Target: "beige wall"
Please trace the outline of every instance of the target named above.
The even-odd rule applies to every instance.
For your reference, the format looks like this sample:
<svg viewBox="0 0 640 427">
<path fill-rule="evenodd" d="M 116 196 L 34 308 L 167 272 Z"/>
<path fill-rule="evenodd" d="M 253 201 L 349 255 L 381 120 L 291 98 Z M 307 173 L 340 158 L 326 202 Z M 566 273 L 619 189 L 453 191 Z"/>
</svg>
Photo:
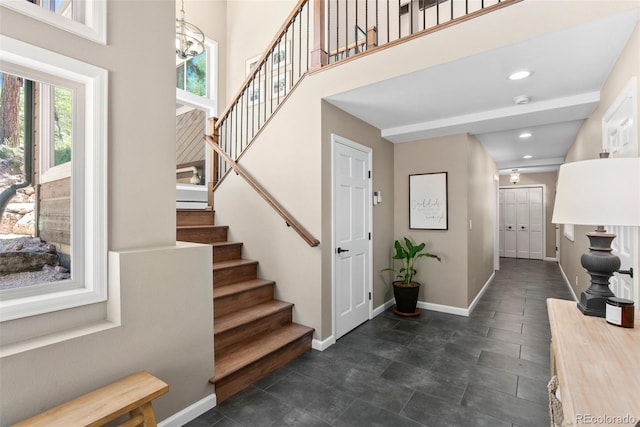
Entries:
<svg viewBox="0 0 640 427">
<path fill-rule="evenodd" d="M 567 154 L 565 161 L 570 162 L 597 158 L 602 146 L 602 119 L 608 109 L 622 90 L 628 83 L 633 76 L 640 76 L 640 26 L 637 26 L 629 41 L 617 61 L 601 90 L 600 103 L 589 119 L 584 122 L 573 144 Z M 575 226 L 574 235 L 575 242 L 571 242 L 561 232 L 560 245 L 560 264 L 577 296 L 589 287 L 590 278 L 580 263 L 581 254 L 588 252 L 588 240 L 585 234 L 593 230 L 595 226 Z M 640 92 L 638 98 L 640 102 Z"/>
<path fill-rule="evenodd" d="M 541 185 L 545 185 L 544 190 L 544 197 L 546 221 L 545 224 L 546 230 L 545 237 L 546 241 L 544 257 L 551 258 L 556 258 L 556 240 L 555 225 L 551 222 L 555 200 L 555 194 L 557 178 L 557 172 L 546 172 L 544 173 L 520 173 L 520 183 L 514 185 L 509 182 L 510 175 L 500 175 L 500 186 L 505 188 L 521 186 Z"/>
<path fill-rule="evenodd" d="M 227 38 L 228 42 L 227 51 L 227 102 L 237 93 L 246 76 L 246 60 L 262 54 L 272 40 L 283 23 L 296 4 L 297 0 L 227 0 Z"/>
<path fill-rule="evenodd" d="M 407 236 L 416 243 L 427 242 L 427 251 L 441 255 L 442 263 L 422 259 L 416 279 L 422 284 L 419 301 L 466 309 L 493 274 L 495 221 L 496 185 L 494 178 L 497 172 L 495 162 L 476 138 L 465 134 L 461 134 L 408 143 L 396 144 L 394 150 L 395 201 L 394 228 L 395 240 Z M 435 172 L 448 172 L 448 230 L 423 230 L 409 229 L 408 212 L 408 175 Z"/>
<path fill-rule="evenodd" d="M 468 212 L 467 195 L 468 189 L 467 152 L 468 138 L 466 134 L 451 136 L 394 145 L 394 239 L 400 239 L 406 235 L 415 243 L 427 242 L 426 251 L 442 256 L 442 263 L 429 259 L 420 260 L 416 280 L 422 284 L 418 300 L 439 304 L 463 308 L 467 307 L 468 258 L 467 225 Z M 409 203 L 409 193 L 408 176 L 412 174 L 431 173 L 448 171 L 448 230 L 410 230 L 408 209 Z M 389 282 L 393 279 L 389 274 Z"/>
<path fill-rule="evenodd" d="M 321 149 L 320 144 L 321 126 L 320 100 L 311 103 L 310 99 L 319 99 L 313 85 L 301 85 L 296 90 L 296 95 L 286 102 L 260 135 L 258 140 L 242 158 L 240 164 L 261 185 L 315 237 L 321 241 L 320 247 L 311 248 L 293 229 L 286 226 L 284 221 L 241 177 L 231 173 L 215 193 L 216 223 L 230 226 L 229 240 L 244 242 L 242 257 L 259 260 L 258 277 L 276 281 L 276 298 L 294 303 L 294 321 L 315 328 L 314 338 L 324 337 L 325 332 L 321 323 L 321 251 L 329 248 L 330 243 L 321 238 Z"/>
<path fill-rule="evenodd" d="M 468 291 L 466 305 L 470 305 L 494 272 L 494 255 L 497 213 L 496 208 L 496 182 L 495 177 L 497 173 L 496 163 L 479 141 L 474 136 L 468 136 L 467 147 L 468 181 L 468 221 L 469 225 L 468 238 Z"/>
<path fill-rule="evenodd" d="M 324 101 L 322 101 L 322 156 L 325 173 L 323 173 L 323 230 L 322 241 L 331 242 L 332 194 L 333 189 L 331 185 L 332 143 L 331 135 L 336 134 L 372 149 L 372 191 L 380 191 L 384 201 L 380 204 L 373 206 L 372 231 L 373 250 L 372 259 L 373 285 L 373 309 L 377 308 L 393 298 L 393 292 L 385 274 L 379 272 L 390 264 L 390 251 L 393 244 L 394 202 L 393 145 L 379 136 L 381 131 Z M 323 326 L 331 331 L 331 305 L 332 277 L 331 266 L 333 251 L 328 250 L 323 252 Z"/>
<path fill-rule="evenodd" d="M 109 70 L 108 247 L 112 254 L 109 260 L 110 303 L 93 305 L 1 323 L 0 335 L 3 356 L 0 360 L 0 424 L 4 426 L 145 368 L 170 384 L 170 393 L 153 404 L 160 421 L 212 393 L 213 389 L 206 380 L 213 374 L 211 271 L 210 266 L 211 248 L 199 245 L 175 246 L 175 102 L 174 3 L 170 1 L 108 1 L 108 46 L 102 46 L 45 25 L 3 8 L 0 17 L 1 33 Z"/>
</svg>

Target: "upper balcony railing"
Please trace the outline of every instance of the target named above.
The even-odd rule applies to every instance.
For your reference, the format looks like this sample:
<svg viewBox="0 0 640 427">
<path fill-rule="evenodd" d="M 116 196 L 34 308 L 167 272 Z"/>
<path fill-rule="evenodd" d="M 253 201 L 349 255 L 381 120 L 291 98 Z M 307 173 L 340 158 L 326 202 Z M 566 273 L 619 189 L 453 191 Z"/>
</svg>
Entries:
<svg viewBox="0 0 640 427">
<path fill-rule="evenodd" d="M 253 66 L 237 93 L 215 124 L 215 130 L 219 136 L 219 146 L 233 161 L 238 161 L 245 150 L 300 81 L 308 72 L 349 59 L 391 43 L 472 18 L 522 0 L 300 0 L 296 5 L 260 58 Z M 231 168 L 227 161 L 218 157 L 214 167 L 214 181 L 218 182 Z"/>
</svg>

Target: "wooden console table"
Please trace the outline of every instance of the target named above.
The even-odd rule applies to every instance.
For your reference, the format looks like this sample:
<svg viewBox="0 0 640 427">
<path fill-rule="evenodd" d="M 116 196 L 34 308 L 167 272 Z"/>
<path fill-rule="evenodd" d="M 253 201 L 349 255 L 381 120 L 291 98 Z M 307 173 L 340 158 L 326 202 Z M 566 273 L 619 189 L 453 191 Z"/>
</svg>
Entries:
<svg viewBox="0 0 640 427">
<path fill-rule="evenodd" d="M 551 349 L 551 373 L 558 377 L 564 420 L 563 425 L 571 426 L 586 425 L 606 425 L 635 426 L 640 420 L 640 312 L 635 312 L 635 328 L 622 328 L 607 323 L 604 318 L 583 315 L 578 309 L 575 302 L 555 299 L 547 299 L 547 304 L 552 338 Z"/>
</svg>

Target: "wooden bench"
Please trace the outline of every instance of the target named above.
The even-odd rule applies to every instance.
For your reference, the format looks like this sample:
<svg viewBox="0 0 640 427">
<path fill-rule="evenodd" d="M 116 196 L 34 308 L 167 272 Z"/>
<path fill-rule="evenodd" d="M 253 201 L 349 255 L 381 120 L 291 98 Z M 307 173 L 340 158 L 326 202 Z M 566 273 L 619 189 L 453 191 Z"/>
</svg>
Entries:
<svg viewBox="0 0 640 427">
<path fill-rule="evenodd" d="M 145 371 L 142 371 L 46 411 L 40 414 L 15 424 L 16 427 L 31 426 L 62 426 L 66 427 L 85 426 L 101 426 L 124 415 L 129 414 L 129 419 L 118 426 L 123 427 L 132 427 L 136 426 L 155 427 L 156 423 L 151 401 L 164 394 L 168 391 L 168 385 Z"/>
</svg>

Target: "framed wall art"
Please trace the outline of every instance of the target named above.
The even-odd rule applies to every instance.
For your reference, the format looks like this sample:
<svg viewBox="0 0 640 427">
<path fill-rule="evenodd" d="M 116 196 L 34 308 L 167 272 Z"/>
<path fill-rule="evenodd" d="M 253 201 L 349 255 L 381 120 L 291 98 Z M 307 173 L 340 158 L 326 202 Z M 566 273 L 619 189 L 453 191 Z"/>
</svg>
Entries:
<svg viewBox="0 0 640 427">
<path fill-rule="evenodd" d="M 250 75 L 254 67 L 256 66 L 262 55 L 260 54 L 259 54 L 247 60 L 245 65 L 246 71 L 246 76 Z"/>
<path fill-rule="evenodd" d="M 441 172 L 437 173 L 429 173 L 409 175 L 409 229 L 445 230 L 448 230 L 448 201 L 447 178 L 447 172 Z"/>
<path fill-rule="evenodd" d="M 264 81 L 256 78 L 249 84 L 247 91 L 247 102 L 248 106 L 254 106 L 260 104 L 264 102 L 264 96 L 265 88 Z"/>
</svg>

